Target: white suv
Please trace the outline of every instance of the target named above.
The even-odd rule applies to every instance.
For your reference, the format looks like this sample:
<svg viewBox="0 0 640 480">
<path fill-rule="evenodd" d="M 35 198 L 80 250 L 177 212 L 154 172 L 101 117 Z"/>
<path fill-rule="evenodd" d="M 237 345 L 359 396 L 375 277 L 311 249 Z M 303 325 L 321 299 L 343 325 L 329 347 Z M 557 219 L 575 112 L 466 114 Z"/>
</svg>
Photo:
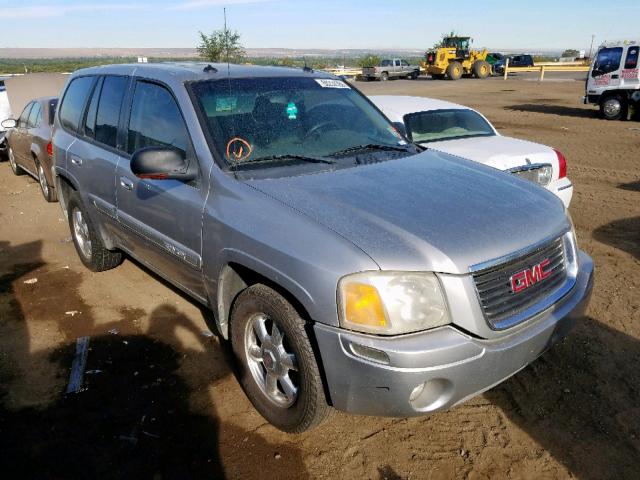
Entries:
<svg viewBox="0 0 640 480">
<path fill-rule="evenodd" d="M 599 105 L 602 117 L 609 120 L 623 120 L 627 118 L 629 105 L 640 105 L 640 71 L 638 63 L 640 48 L 640 40 L 626 41 L 606 42 L 601 45 L 591 66 L 586 83 L 586 94 L 583 100 L 585 104 L 591 103 Z"/>
</svg>

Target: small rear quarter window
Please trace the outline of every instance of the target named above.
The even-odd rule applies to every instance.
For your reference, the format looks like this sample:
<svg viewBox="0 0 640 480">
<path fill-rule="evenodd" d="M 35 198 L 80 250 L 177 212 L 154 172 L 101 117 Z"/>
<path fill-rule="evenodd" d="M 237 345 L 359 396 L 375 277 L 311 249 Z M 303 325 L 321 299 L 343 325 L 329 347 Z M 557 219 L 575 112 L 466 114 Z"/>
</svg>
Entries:
<svg viewBox="0 0 640 480">
<path fill-rule="evenodd" d="M 82 115 L 87 98 L 91 90 L 95 77 L 91 76 L 86 77 L 80 77 L 72 80 L 67 89 L 65 95 L 59 108 L 60 121 L 63 127 L 76 133 Z"/>
</svg>

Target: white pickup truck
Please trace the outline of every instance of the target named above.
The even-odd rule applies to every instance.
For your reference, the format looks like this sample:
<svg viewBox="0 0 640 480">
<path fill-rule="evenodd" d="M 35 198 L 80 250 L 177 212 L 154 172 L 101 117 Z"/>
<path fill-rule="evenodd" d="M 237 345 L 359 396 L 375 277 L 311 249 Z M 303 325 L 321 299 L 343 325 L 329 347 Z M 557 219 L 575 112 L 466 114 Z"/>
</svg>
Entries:
<svg viewBox="0 0 640 480">
<path fill-rule="evenodd" d="M 369 67 L 364 67 L 362 70 L 362 79 L 366 80 L 377 79 L 384 81 L 388 80 L 391 78 L 405 78 L 416 79 L 420 74 L 420 67 L 417 65 L 411 65 L 405 60 L 397 58 L 392 59 L 385 59 L 381 61 L 379 66 Z"/>
</svg>

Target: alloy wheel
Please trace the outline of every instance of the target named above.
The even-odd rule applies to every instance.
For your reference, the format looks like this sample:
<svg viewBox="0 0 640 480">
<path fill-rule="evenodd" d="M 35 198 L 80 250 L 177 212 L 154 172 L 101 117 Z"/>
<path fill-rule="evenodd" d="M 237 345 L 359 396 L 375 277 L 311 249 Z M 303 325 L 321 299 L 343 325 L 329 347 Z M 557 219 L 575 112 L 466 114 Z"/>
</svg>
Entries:
<svg viewBox="0 0 640 480">
<path fill-rule="evenodd" d="M 282 329 L 275 321 L 264 314 L 260 313 L 253 316 L 247 324 L 245 331 L 245 353 L 250 371 L 254 380 L 266 397 L 279 407 L 287 408 L 294 404 L 298 396 L 299 388 L 297 384 L 297 361 L 295 355 L 289 351 Z"/>
<path fill-rule="evenodd" d="M 72 211 L 73 227 L 73 233 L 78 246 L 86 260 L 90 260 L 92 253 L 92 244 L 88 226 L 81 210 L 76 208 Z"/>
</svg>

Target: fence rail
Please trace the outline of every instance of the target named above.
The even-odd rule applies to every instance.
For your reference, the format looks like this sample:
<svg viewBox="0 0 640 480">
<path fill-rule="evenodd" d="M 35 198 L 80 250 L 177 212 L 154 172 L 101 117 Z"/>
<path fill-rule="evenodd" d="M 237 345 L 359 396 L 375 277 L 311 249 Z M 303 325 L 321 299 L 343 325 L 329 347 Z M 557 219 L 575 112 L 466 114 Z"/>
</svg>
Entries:
<svg viewBox="0 0 640 480">
<path fill-rule="evenodd" d="M 559 63 L 544 63 L 529 67 L 510 67 L 508 59 L 507 58 L 504 68 L 504 80 L 507 80 L 509 72 L 540 72 L 539 81 L 544 81 L 545 72 L 588 72 L 590 67 L 582 64 L 577 64 L 573 63 L 568 65 L 564 65 Z"/>
</svg>

